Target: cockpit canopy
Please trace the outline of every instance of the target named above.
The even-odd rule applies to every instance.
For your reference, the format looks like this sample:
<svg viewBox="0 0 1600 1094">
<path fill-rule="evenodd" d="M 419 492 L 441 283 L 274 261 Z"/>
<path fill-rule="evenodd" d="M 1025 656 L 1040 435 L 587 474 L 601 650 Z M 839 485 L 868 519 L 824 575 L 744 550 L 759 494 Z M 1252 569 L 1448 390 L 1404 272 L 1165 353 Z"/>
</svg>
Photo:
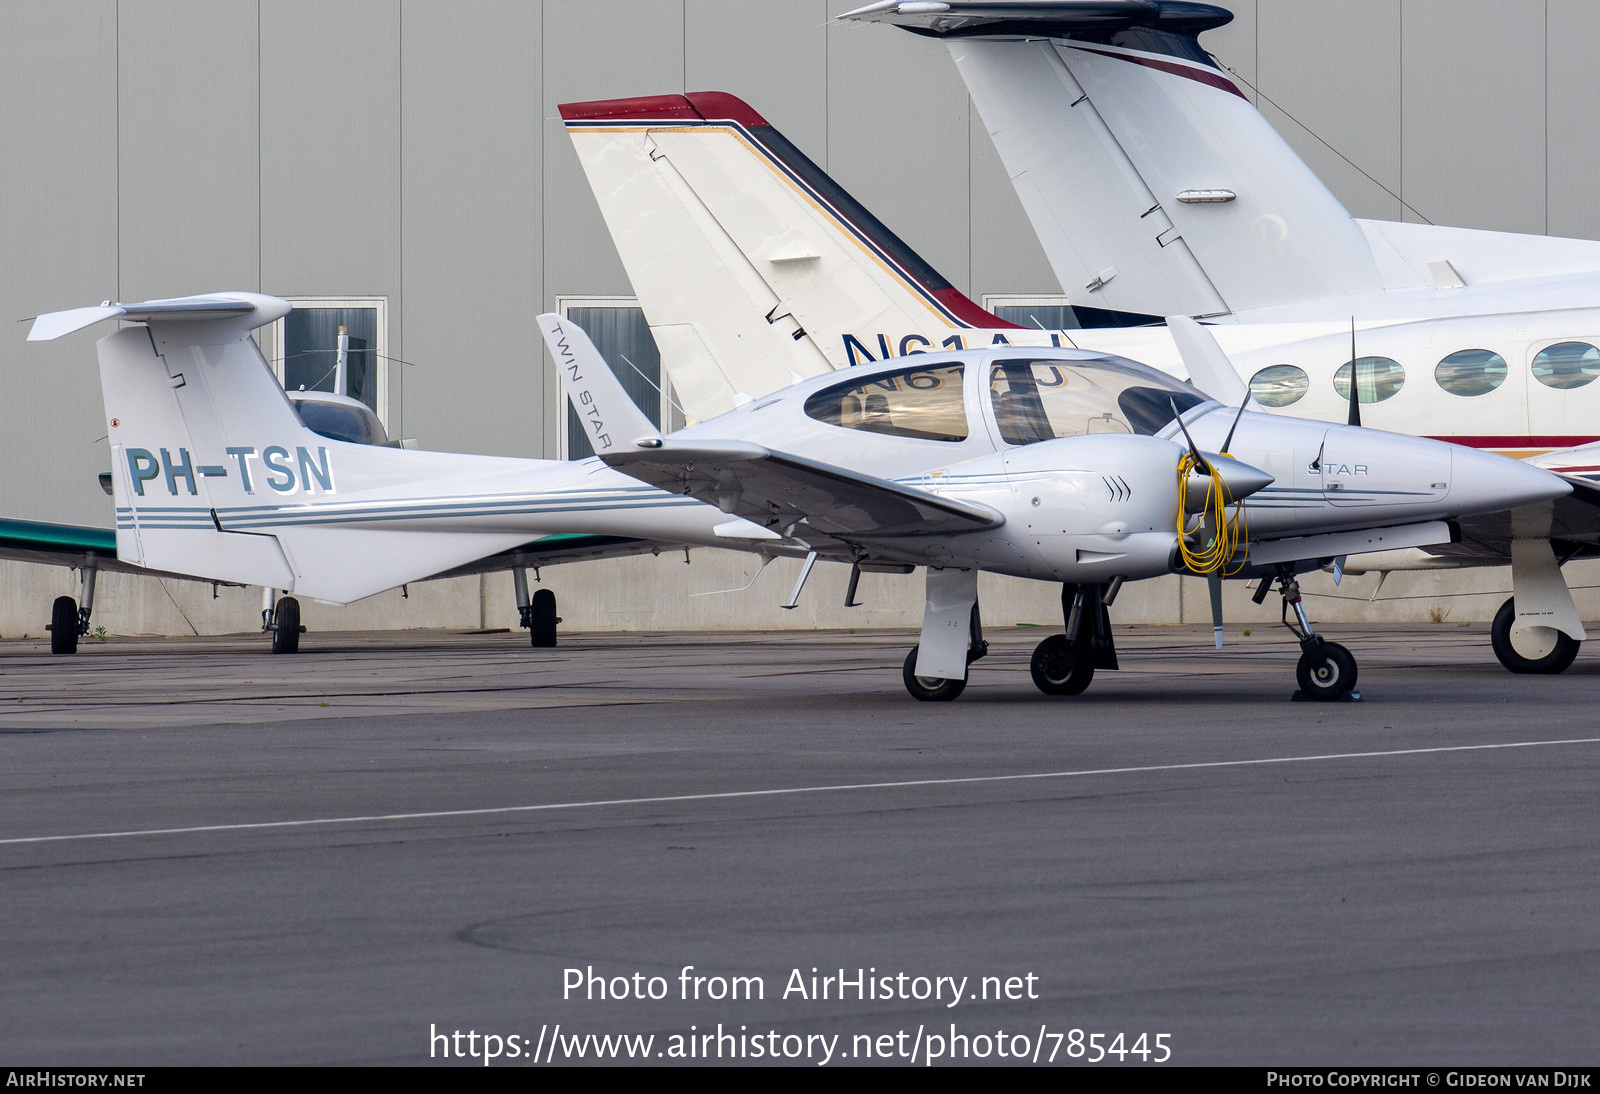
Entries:
<svg viewBox="0 0 1600 1094">
<path fill-rule="evenodd" d="M 972 367 L 988 368 L 987 392 L 1003 442 L 1021 446 L 1051 439 L 1094 433 L 1128 433 L 1154 435 L 1183 412 L 1206 401 L 1206 397 L 1189 386 L 1151 368 L 1117 357 L 1020 356 L 995 358 Z M 903 437 L 940 441 L 963 441 L 970 435 L 962 387 L 968 362 L 935 360 L 826 386 L 805 400 L 805 413 L 813 419 L 839 427 Z"/>
<path fill-rule="evenodd" d="M 1187 385 L 1146 366 L 1118 358 L 1103 358 L 1085 361 L 1031 358 L 995 360 L 990 367 L 989 391 L 995 419 L 1005 443 L 1023 445 L 1051 439 L 1095 433 L 1156 434 L 1179 414 L 1206 401 L 1207 397 Z"/>
<path fill-rule="evenodd" d="M 356 399 L 328 392 L 304 390 L 287 392 L 292 404 L 304 425 L 313 432 L 330 439 L 368 445 L 386 446 L 390 443 L 382 422 L 370 407 Z"/>
</svg>

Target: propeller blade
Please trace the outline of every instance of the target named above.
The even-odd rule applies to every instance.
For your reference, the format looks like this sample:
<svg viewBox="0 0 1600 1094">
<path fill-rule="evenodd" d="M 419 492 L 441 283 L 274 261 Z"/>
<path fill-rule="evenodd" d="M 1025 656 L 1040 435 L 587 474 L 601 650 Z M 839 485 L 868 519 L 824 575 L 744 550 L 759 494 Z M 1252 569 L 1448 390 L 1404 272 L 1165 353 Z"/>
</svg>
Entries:
<svg viewBox="0 0 1600 1094">
<path fill-rule="evenodd" d="M 1238 411 L 1220 449 L 1221 454 L 1228 455 L 1232 439 L 1248 403 L 1248 399 L 1241 403 Z"/>
<path fill-rule="evenodd" d="M 1351 344 L 1349 404 L 1347 420 L 1347 425 L 1361 427 L 1361 417 L 1358 384 L 1358 359 L 1356 355 L 1356 342 L 1355 319 L 1352 315 L 1351 328 Z"/>
<path fill-rule="evenodd" d="M 1201 453 L 1189 432 L 1180 412 L 1176 406 L 1175 400 L 1169 397 L 1169 404 L 1184 436 L 1189 446 L 1191 455 L 1202 472 L 1208 476 L 1212 474 L 1212 469 L 1210 464 Z"/>
<path fill-rule="evenodd" d="M 1206 574 L 1206 579 L 1209 593 L 1214 636 L 1215 649 L 1219 650 L 1223 649 L 1223 628 L 1222 579 L 1220 573 L 1216 571 Z"/>
</svg>

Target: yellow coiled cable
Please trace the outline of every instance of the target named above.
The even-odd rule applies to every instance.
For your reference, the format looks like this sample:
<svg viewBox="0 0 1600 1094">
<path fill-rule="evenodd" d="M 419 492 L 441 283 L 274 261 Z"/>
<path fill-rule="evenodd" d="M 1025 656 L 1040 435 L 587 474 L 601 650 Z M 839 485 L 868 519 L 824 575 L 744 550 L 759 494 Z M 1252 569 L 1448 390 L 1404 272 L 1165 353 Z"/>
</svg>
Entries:
<svg viewBox="0 0 1600 1094">
<path fill-rule="evenodd" d="M 1198 548 L 1191 547 L 1186 531 L 1187 514 L 1185 506 L 1188 479 L 1200 464 L 1192 452 L 1182 455 L 1178 467 L 1178 504 L 1176 521 L 1180 558 L 1189 571 L 1199 574 L 1221 572 L 1222 576 L 1231 576 L 1243 569 L 1247 558 L 1241 554 L 1238 564 L 1231 569 L 1224 569 L 1238 546 L 1248 541 L 1248 528 L 1243 499 L 1235 501 L 1232 519 L 1228 518 L 1225 486 L 1219 473 L 1207 476 L 1210 481 L 1204 505 L 1201 511 L 1202 527 L 1208 524 L 1217 530 L 1211 542 Z"/>
</svg>

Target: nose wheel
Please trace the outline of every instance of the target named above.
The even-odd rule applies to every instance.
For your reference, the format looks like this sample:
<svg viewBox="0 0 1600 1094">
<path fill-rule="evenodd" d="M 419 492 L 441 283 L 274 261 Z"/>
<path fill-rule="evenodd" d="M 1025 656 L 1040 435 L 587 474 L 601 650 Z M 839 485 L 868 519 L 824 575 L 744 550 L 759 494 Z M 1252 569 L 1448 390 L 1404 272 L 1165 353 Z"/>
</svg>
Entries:
<svg viewBox="0 0 1600 1094">
<path fill-rule="evenodd" d="M 1357 666 L 1354 658 L 1346 648 L 1338 644 L 1322 641 L 1317 648 L 1304 650 L 1300 658 L 1295 672 L 1300 691 L 1311 698 L 1322 701 L 1336 701 L 1354 688 L 1357 676 Z"/>
<path fill-rule="evenodd" d="M 1302 651 L 1296 670 L 1296 679 L 1300 689 L 1297 696 L 1317 701 L 1332 702 L 1346 698 L 1359 699 L 1359 693 L 1353 691 L 1359 669 L 1354 657 L 1345 647 L 1325 640 L 1312 629 L 1303 607 L 1302 596 L 1291 567 L 1284 566 L 1279 569 L 1277 578 L 1283 600 L 1282 621 L 1299 642 Z M 1272 584 L 1268 581 L 1261 584 L 1254 598 L 1257 603 L 1264 599 Z M 1289 619 L 1292 609 L 1294 620 Z"/>
<path fill-rule="evenodd" d="M 1052 635 L 1039 644 L 1032 655 L 1030 670 L 1035 686 L 1044 694 L 1064 696 L 1081 694 L 1091 684 L 1094 673 L 1093 659 L 1065 635 Z"/>
</svg>

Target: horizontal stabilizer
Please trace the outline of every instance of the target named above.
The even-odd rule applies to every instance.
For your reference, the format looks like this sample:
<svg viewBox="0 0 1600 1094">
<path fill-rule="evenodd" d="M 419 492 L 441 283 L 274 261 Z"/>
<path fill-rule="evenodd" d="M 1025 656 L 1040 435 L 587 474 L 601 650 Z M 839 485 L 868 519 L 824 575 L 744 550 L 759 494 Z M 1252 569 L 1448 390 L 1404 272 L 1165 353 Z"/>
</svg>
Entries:
<svg viewBox="0 0 1600 1094">
<path fill-rule="evenodd" d="M 292 309 L 288 302 L 274 297 L 242 292 L 225 293 L 123 304 L 107 302 L 100 305 L 44 314 L 35 319 L 28 337 L 29 341 L 52 340 L 109 319 L 192 323 L 239 319 L 241 323 L 229 324 L 241 332 L 273 322 Z"/>
<path fill-rule="evenodd" d="M 801 522 L 822 534 L 854 542 L 922 535 L 950 535 L 1001 526 L 1005 518 L 988 507 L 949 499 L 842 468 L 770 450 L 744 442 L 679 442 L 664 440 L 659 447 L 616 450 L 601 456 L 608 465 L 657 488 L 693 497 L 766 528 L 785 530 Z"/>
<path fill-rule="evenodd" d="M 840 19 L 887 23 L 920 33 L 945 37 L 988 36 L 1069 36 L 1110 33 L 1142 26 L 1191 35 L 1229 23 L 1234 15 L 1225 9 L 1202 3 L 1147 0 L 1034 0 L 1023 4 L 1010 0 L 948 0 L 944 2 L 923 2 L 919 0 L 883 0 L 839 15 Z"/>
</svg>

